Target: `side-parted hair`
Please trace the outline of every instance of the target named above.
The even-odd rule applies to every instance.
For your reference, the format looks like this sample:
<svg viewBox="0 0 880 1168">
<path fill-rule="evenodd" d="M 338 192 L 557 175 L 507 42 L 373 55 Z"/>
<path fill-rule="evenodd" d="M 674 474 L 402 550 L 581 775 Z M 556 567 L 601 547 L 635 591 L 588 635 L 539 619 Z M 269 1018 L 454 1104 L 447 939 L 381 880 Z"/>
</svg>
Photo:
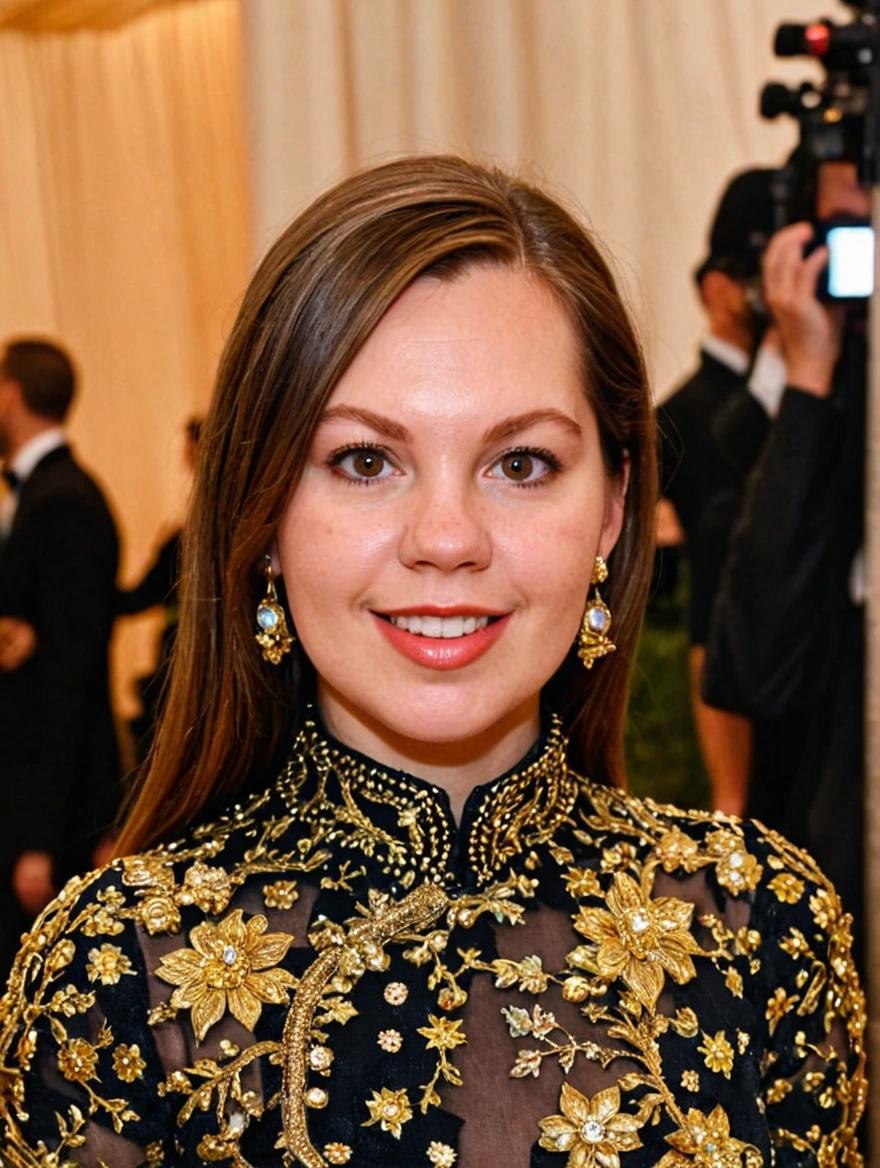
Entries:
<svg viewBox="0 0 880 1168">
<path fill-rule="evenodd" d="M 315 428 L 340 377 L 391 304 L 419 276 L 455 280 L 476 266 L 495 265 L 525 272 L 552 293 L 571 321 L 581 355 L 584 390 L 595 412 L 607 474 L 615 477 L 631 466 L 622 533 L 609 562 L 610 578 L 602 593 L 613 611 L 616 652 L 586 672 L 573 648 L 545 689 L 546 706 L 560 712 L 570 737 L 570 763 L 598 782 L 624 784 L 623 735 L 629 682 L 652 566 L 656 478 L 653 412 L 639 340 L 608 265 L 585 228 L 555 200 L 522 180 L 455 156 L 413 156 L 356 173 L 321 196 L 285 230 L 261 263 L 248 289 L 220 364 L 213 402 L 202 433 L 196 482 L 184 543 L 180 625 L 165 708 L 150 760 L 120 837 L 118 852 L 136 851 L 173 836 L 207 810 L 233 798 L 249 780 L 272 777 L 290 747 L 314 685 L 312 668 L 298 645 L 278 668 L 264 662 L 254 641 L 256 604 L 265 586 L 259 568 L 304 467 Z"/>
<path fill-rule="evenodd" d="M 57 345 L 39 338 L 15 338 L 5 344 L 0 362 L 0 369 L 6 378 L 19 384 L 25 404 L 30 412 L 40 417 L 61 423 L 65 420 L 74 396 L 76 384 L 75 372 L 68 354 Z"/>
</svg>

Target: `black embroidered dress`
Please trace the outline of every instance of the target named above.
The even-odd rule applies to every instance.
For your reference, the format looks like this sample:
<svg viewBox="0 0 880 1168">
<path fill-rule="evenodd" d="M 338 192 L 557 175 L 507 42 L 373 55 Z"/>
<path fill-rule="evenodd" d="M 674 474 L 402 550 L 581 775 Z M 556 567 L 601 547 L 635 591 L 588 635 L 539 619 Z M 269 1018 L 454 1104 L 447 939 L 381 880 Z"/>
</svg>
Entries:
<svg viewBox="0 0 880 1168">
<path fill-rule="evenodd" d="M 849 955 L 848 921 L 833 890 L 806 855 L 752 823 L 655 805 L 586 781 L 566 768 L 564 741 L 556 724 L 521 767 L 473 791 L 457 828 L 444 793 L 424 781 L 382 770 L 306 725 L 278 782 L 176 844 L 121 861 L 71 884 L 45 913 L 20 955 L 0 1015 L 0 1124 L 4 1162 L 10 1166 L 279 1165 L 434 1168 L 690 1168 L 860 1164 L 852 1132 L 864 1100 L 861 1047 L 865 1010 Z"/>
</svg>

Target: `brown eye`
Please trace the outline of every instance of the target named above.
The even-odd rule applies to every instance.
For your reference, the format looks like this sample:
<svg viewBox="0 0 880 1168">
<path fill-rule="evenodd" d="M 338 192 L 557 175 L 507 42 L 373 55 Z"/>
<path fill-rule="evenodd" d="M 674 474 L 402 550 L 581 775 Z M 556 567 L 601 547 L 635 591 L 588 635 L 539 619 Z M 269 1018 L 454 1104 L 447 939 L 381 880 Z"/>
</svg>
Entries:
<svg viewBox="0 0 880 1168">
<path fill-rule="evenodd" d="M 514 453 L 504 457 L 501 461 L 501 468 L 504 475 L 514 481 L 524 481 L 529 479 L 534 471 L 534 460 L 529 456 L 522 453 Z"/>
<path fill-rule="evenodd" d="M 352 466 L 355 474 L 360 477 L 367 478 L 379 477 L 385 467 L 385 458 L 375 451 L 362 450 L 352 455 Z"/>
</svg>

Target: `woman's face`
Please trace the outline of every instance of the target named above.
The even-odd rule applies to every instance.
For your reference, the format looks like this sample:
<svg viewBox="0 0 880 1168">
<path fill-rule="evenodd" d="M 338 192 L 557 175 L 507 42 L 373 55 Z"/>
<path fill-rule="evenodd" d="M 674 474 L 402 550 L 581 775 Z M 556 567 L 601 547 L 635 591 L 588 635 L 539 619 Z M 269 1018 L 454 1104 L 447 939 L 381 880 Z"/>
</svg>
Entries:
<svg viewBox="0 0 880 1168">
<path fill-rule="evenodd" d="M 425 277 L 409 288 L 387 312 L 338 384 L 315 433 L 304 475 L 279 524 L 277 553 L 297 634 L 319 677 L 319 703 L 330 728 L 355 723 L 386 740 L 449 745 L 483 737 L 510 721 L 537 726 L 540 690 L 561 664 L 579 631 L 596 554 L 608 556 L 620 530 L 625 486 L 604 473 L 596 421 L 580 380 L 574 334 L 562 309 L 540 284 L 517 270 L 482 266 L 448 283 Z"/>
</svg>

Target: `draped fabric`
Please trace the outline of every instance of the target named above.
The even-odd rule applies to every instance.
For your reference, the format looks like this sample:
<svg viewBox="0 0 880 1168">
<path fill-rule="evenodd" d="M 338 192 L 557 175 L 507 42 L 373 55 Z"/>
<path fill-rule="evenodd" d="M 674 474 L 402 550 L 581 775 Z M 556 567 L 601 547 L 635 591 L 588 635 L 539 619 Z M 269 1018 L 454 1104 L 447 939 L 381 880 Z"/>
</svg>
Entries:
<svg viewBox="0 0 880 1168">
<path fill-rule="evenodd" d="M 690 273 L 705 256 L 707 226 L 722 186 L 733 170 L 758 163 L 774 165 L 796 144 L 792 121 L 763 122 L 757 114 L 759 87 L 772 77 L 793 82 L 818 75 L 811 61 L 781 61 L 772 56 L 773 33 L 778 21 L 815 19 L 823 8 L 812 0 L 661 0 L 367 0 L 252 0 L 243 8 L 252 156 L 255 238 L 261 250 L 298 208 L 327 183 L 359 165 L 410 150 L 458 150 L 520 169 L 579 203 L 616 260 L 638 309 L 660 397 L 694 360 L 701 319 Z"/>
<path fill-rule="evenodd" d="M 0 28 L 40 33 L 73 31 L 86 28 L 97 29 L 117 28 L 137 16 L 171 3 L 194 2 L 198 0 L 0 0 Z"/>
<path fill-rule="evenodd" d="M 80 371 L 80 391 L 70 425 L 78 452 L 106 487 L 123 533 L 124 576 L 130 579 L 143 567 L 162 527 L 179 515 L 184 494 L 182 429 L 186 418 L 206 407 L 218 355 L 248 275 L 250 248 L 240 77 L 238 7 L 234 0 L 207 0 L 161 8 L 115 31 L 36 36 L 0 30 L 0 313 L 0 337 L 33 332 L 60 339 L 73 353 Z M 127 697 L 129 678 L 148 669 L 155 651 L 153 631 L 129 620 L 119 627 L 116 643 L 120 696 Z"/>
</svg>

